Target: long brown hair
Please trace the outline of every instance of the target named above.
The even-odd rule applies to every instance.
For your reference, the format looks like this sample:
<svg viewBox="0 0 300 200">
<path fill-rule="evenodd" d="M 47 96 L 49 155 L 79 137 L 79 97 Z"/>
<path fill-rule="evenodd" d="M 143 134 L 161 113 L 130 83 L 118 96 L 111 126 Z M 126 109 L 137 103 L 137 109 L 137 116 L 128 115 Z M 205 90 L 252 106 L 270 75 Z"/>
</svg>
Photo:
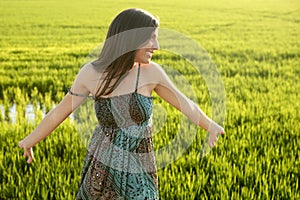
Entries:
<svg viewBox="0 0 300 200">
<path fill-rule="evenodd" d="M 97 69 L 102 71 L 105 75 L 95 94 L 97 98 L 98 97 L 112 93 L 127 72 L 133 67 L 136 51 L 143 43 L 150 39 L 152 33 L 159 25 L 159 20 L 149 13 L 143 10 L 134 8 L 125 10 L 115 17 L 110 26 L 102 49 L 98 59 L 92 62 L 92 65 Z M 113 84 L 111 85 L 112 80 L 114 80 Z"/>
</svg>

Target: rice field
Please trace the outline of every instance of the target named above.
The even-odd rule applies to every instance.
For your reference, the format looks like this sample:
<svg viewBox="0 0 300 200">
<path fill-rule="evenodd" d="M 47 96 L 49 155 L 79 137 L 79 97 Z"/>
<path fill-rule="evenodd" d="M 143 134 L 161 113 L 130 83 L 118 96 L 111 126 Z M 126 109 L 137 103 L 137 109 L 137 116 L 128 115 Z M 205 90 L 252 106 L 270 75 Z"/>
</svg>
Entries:
<svg viewBox="0 0 300 200">
<path fill-rule="evenodd" d="M 90 0 L 40 1 L 28 0 L 16 1 L 0 0 L 0 107 L 2 111 L 0 115 L 0 199 L 74 199 L 79 186 L 80 176 L 89 136 L 83 138 L 76 120 L 90 115 L 84 107 L 60 125 L 51 135 L 34 147 L 35 159 L 29 166 L 23 156 L 23 151 L 18 146 L 18 142 L 33 130 L 44 114 L 53 108 L 65 94 L 80 68 L 92 51 L 103 42 L 110 22 L 121 10 L 131 7 L 139 7 L 159 16 L 162 30 L 173 30 L 189 38 L 206 51 L 217 68 L 225 89 L 226 109 L 222 111 L 226 117 L 224 123 L 226 134 L 220 138 L 216 147 L 200 160 L 199 153 L 207 133 L 188 122 L 184 116 L 165 103 L 154 94 L 154 143 L 156 151 L 170 144 L 179 133 L 185 134 L 191 141 L 180 157 L 169 164 L 163 164 L 162 156 L 157 158 L 159 167 L 158 173 L 161 199 L 300 199 L 300 132 L 300 34 L 300 2 L 296 0 L 258 0 L 178 1 L 126 1 Z M 180 56 L 162 49 L 152 56 L 154 61 L 162 65 L 179 88 L 196 102 L 209 116 L 213 115 L 212 101 L 210 91 L 204 76 L 192 66 L 194 64 Z M 29 121 L 25 111 L 27 105 L 32 105 L 34 120 Z M 93 125 L 83 123 L 81 128 L 92 131 Z M 10 115 L 13 104 L 16 109 L 15 120 Z M 159 35 L 162 45 L 165 35 Z M 185 85 L 186 81 L 194 93 Z"/>
</svg>

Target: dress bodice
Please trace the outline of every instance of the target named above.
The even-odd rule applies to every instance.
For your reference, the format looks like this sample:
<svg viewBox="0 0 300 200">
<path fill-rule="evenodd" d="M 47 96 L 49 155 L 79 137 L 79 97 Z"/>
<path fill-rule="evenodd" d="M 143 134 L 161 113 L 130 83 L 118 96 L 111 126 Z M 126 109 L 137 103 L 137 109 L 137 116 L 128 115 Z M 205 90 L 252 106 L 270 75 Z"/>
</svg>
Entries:
<svg viewBox="0 0 300 200">
<path fill-rule="evenodd" d="M 107 98 L 99 98 L 95 99 L 95 110 L 98 121 L 100 126 L 104 127 L 119 128 L 127 127 L 133 125 L 140 125 L 144 122 L 146 122 L 150 119 L 152 112 L 152 97 L 145 96 L 141 94 L 135 92 L 118 96 L 115 96 Z"/>
</svg>

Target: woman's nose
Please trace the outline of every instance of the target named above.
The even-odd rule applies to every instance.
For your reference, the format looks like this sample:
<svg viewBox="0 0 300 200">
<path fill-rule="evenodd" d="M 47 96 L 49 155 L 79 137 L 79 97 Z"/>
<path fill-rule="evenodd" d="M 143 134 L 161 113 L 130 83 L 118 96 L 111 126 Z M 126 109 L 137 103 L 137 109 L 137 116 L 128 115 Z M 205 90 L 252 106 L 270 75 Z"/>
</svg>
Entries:
<svg viewBox="0 0 300 200">
<path fill-rule="evenodd" d="M 153 48 L 156 50 L 158 50 L 160 48 L 159 43 L 157 39 L 156 38 L 153 42 L 152 47 Z"/>
</svg>

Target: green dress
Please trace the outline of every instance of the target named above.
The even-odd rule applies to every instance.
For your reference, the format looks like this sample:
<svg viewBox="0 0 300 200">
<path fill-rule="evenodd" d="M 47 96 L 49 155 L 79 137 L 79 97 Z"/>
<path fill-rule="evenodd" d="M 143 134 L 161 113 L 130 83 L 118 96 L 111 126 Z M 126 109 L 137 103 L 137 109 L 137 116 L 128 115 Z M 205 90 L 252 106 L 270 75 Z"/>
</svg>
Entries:
<svg viewBox="0 0 300 200">
<path fill-rule="evenodd" d="M 138 68 L 135 91 L 128 94 L 106 98 L 96 98 L 94 103 L 97 118 L 99 123 L 93 133 L 87 152 L 82 171 L 80 186 L 77 194 L 76 199 L 132 199 L 143 200 L 158 199 L 158 181 L 156 171 L 156 166 L 152 140 L 152 97 L 145 96 L 137 92 L 140 70 L 139 66 Z"/>
</svg>

